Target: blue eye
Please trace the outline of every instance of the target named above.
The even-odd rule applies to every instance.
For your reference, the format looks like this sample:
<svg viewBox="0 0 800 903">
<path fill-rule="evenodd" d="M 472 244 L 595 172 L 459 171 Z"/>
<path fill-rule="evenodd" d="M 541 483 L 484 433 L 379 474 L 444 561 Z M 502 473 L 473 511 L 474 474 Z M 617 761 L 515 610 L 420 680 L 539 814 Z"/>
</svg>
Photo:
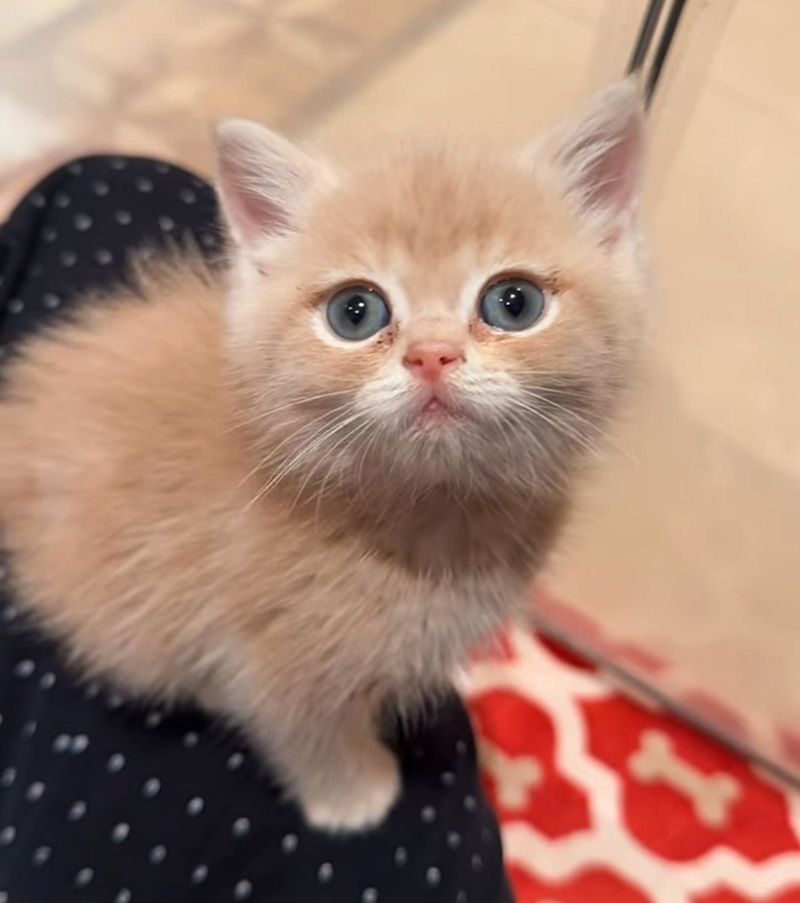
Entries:
<svg viewBox="0 0 800 903">
<path fill-rule="evenodd" d="M 374 335 L 389 324 L 391 316 L 387 302 L 376 289 L 362 286 L 355 286 L 342 290 L 332 297 L 327 306 L 327 320 L 334 333 L 345 340 L 352 341 L 363 341 Z"/>
<path fill-rule="evenodd" d="M 545 308 L 545 297 L 542 289 L 530 281 L 520 278 L 509 278 L 490 285 L 485 291 L 480 301 L 479 309 L 481 318 L 489 325 L 502 331 L 522 331 L 534 325 L 541 317 Z"/>
</svg>

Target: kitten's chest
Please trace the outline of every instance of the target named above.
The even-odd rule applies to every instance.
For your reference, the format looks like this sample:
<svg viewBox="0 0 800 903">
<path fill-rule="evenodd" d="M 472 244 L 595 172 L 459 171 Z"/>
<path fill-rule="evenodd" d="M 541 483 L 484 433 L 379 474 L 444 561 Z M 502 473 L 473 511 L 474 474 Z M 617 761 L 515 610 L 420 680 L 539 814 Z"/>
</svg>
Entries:
<svg viewBox="0 0 800 903">
<path fill-rule="evenodd" d="M 420 680 L 438 682 L 451 680 L 453 668 L 463 661 L 472 647 L 499 629 L 501 625 L 519 606 L 522 596 L 521 586 L 500 574 L 460 575 L 438 578 L 410 574 L 401 568 L 382 565 L 364 568 L 362 572 L 353 575 L 352 592 L 357 604 L 358 615 L 352 624 L 357 646 L 371 659 L 386 680 L 395 683 Z"/>
</svg>

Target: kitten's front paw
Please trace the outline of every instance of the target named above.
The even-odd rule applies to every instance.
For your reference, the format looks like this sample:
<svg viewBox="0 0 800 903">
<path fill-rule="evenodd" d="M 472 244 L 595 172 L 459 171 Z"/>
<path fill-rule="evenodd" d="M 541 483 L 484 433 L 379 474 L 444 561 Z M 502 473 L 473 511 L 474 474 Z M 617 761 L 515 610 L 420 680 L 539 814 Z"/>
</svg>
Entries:
<svg viewBox="0 0 800 903">
<path fill-rule="evenodd" d="M 365 830 L 382 822 L 398 797 L 401 786 L 400 772 L 395 758 L 387 751 L 380 748 L 369 761 L 360 763 L 361 769 L 347 780 L 340 775 L 331 775 L 330 784 L 303 798 L 302 806 L 306 819 L 311 826 L 323 830 L 335 832 L 351 832 Z"/>
</svg>

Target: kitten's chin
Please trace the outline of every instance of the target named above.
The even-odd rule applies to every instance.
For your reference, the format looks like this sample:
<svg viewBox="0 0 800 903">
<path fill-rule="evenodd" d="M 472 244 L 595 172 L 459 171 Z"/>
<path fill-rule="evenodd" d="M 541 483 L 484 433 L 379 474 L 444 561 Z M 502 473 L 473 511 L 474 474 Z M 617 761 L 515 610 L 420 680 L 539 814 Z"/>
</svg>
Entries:
<svg viewBox="0 0 800 903">
<path fill-rule="evenodd" d="M 459 422 L 465 420 L 464 415 L 451 404 L 440 398 L 433 396 L 422 405 L 414 418 L 412 424 L 412 429 L 428 431 L 457 426 Z"/>
</svg>

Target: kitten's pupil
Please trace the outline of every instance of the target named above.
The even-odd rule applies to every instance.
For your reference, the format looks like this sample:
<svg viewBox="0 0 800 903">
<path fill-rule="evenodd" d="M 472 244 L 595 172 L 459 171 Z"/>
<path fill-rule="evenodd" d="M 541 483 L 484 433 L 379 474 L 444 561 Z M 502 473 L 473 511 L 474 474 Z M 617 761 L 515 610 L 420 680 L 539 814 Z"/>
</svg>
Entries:
<svg viewBox="0 0 800 903">
<path fill-rule="evenodd" d="M 362 295 L 354 295 L 349 300 L 345 308 L 345 314 L 348 320 L 355 326 L 359 325 L 367 312 L 367 303 Z"/>
<path fill-rule="evenodd" d="M 501 302 L 510 316 L 515 318 L 519 317 L 526 305 L 526 297 L 524 291 L 518 286 L 510 286 L 503 291 Z"/>
</svg>

